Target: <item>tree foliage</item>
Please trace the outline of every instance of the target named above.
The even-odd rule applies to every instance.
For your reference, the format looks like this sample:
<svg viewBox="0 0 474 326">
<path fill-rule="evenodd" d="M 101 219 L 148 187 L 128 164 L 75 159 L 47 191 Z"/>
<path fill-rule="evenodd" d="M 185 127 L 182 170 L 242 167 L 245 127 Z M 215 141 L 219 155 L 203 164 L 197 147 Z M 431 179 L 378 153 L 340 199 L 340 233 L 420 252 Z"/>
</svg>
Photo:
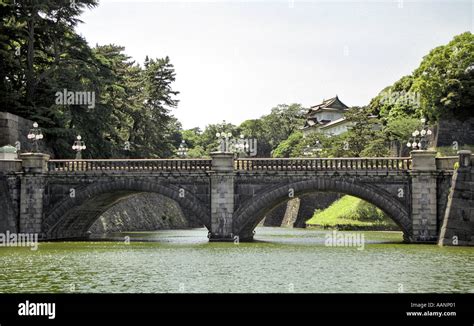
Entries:
<svg viewBox="0 0 474 326">
<path fill-rule="evenodd" d="M 218 148 L 218 141 L 215 135 L 219 132 L 231 133 L 235 137 L 240 137 L 240 135 L 247 139 L 257 139 L 257 157 L 267 157 L 271 156 L 272 151 L 276 149 L 282 141 L 286 140 L 289 136 L 298 131 L 304 121 L 303 114 L 304 110 L 300 104 L 280 104 L 271 109 L 270 113 L 258 119 L 252 119 L 246 120 L 238 126 L 225 122 L 218 124 L 213 124 L 207 125 L 203 132 L 195 128 L 183 131 L 183 137 L 190 148 L 189 154 L 193 154 L 200 153 L 207 156 Z"/>
<path fill-rule="evenodd" d="M 169 111 L 177 105 L 177 92 L 171 88 L 175 78 L 174 68 L 168 57 L 155 59 L 146 58 L 143 67 L 135 63 L 125 53 L 123 47 L 111 44 L 91 48 L 84 39 L 75 32 L 74 28 L 80 21 L 78 17 L 84 9 L 97 7 L 97 0 L 26 0 L 0 4 L 0 103 L 1 109 L 38 122 L 46 135 L 46 140 L 53 150 L 56 157 L 74 157 L 70 147 L 76 135 L 81 134 L 88 148 L 83 157 L 163 157 L 173 155 L 181 139 L 179 123 Z M 58 103 L 56 95 L 64 90 L 74 92 L 87 92 L 95 95 L 95 105 L 85 105 L 81 103 Z"/>
<path fill-rule="evenodd" d="M 382 118 L 386 120 L 401 119 L 409 117 L 421 118 L 423 115 L 431 121 L 436 121 L 442 118 L 454 117 L 461 118 L 474 116 L 472 109 L 474 102 L 474 35 L 468 31 L 454 37 L 452 41 L 445 45 L 439 46 L 430 51 L 423 59 L 420 65 L 411 75 L 403 77 L 391 86 L 385 88 L 371 101 L 370 106 L 372 113 L 377 114 Z"/>
</svg>

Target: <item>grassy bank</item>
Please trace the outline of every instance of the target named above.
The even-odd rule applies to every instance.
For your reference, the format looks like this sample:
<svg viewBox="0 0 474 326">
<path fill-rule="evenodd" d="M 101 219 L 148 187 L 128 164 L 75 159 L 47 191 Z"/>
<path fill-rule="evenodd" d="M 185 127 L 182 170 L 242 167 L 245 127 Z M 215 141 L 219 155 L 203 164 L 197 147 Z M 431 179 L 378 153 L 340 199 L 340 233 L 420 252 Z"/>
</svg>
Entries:
<svg viewBox="0 0 474 326">
<path fill-rule="evenodd" d="M 331 228 L 342 230 L 399 230 L 398 226 L 379 209 L 372 205 L 358 198 L 346 195 L 335 202 L 325 210 L 317 210 L 311 219 L 306 222 L 307 227 L 326 228 Z"/>
</svg>

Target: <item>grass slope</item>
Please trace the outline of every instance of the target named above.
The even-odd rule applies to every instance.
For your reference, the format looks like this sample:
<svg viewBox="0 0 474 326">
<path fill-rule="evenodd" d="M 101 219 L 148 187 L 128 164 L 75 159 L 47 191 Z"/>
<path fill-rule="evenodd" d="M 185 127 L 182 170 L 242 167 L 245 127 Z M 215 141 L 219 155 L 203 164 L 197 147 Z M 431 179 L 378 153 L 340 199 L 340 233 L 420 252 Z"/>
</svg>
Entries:
<svg viewBox="0 0 474 326">
<path fill-rule="evenodd" d="M 311 219 L 309 219 L 306 223 L 308 227 L 312 227 L 333 228 L 343 230 L 399 230 L 398 226 L 379 209 L 361 199 L 351 196 L 346 195 L 336 201 L 325 210 L 317 210 Z"/>
</svg>

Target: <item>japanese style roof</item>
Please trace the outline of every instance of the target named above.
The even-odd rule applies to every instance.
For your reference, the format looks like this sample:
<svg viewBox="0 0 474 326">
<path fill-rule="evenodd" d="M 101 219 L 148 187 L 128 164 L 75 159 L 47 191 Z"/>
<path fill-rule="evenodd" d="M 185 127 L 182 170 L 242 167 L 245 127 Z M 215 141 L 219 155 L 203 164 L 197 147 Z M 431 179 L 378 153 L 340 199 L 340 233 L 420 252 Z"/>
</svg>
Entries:
<svg viewBox="0 0 474 326">
<path fill-rule="evenodd" d="M 311 107 L 306 114 L 306 120 L 304 125 L 302 129 L 310 128 L 318 125 L 322 126 L 332 124 L 333 122 L 336 124 L 341 122 L 345 119 L 339 119 L 334 121 L 328 120 L 318 120 L 316 117 L 316 113 L 327 111 L 346 111 L 349 107 L 342 102 L 337 95 L 335 97 L 325 100 L 320 104 Z"/>
<path fill-rule="evenodd" d="M 310 108 L 307 113 L 308 116 L 321 111 L 344 111 L 348 109 L 348 106 L 343 103 L 338 97 L 337 95 L 333 98 L 331 98 L 327 100 L 325 100 L 320 104 L 310 107 Z"/>
</svg>

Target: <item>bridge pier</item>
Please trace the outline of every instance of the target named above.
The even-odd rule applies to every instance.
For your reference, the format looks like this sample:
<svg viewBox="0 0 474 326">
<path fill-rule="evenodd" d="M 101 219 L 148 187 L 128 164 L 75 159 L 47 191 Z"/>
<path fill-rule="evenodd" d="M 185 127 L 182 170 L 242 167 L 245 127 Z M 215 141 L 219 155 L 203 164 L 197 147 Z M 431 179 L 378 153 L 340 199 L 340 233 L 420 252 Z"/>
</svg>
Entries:
<svg viewBox="0 0 474 326">
<path fill-rule="evenodd" d="M 211 228 L 209 236 L 209 241 L 234 241 L 233 226 L 234 200 L 234 154 L 225 152 L 217 152 L 211 153 L 212 161 L 212 168 L 209 172 L 210 176 L 211 190 Z"/>
<path fill-rule="evenodd" d="M 410 242 L 436 242 L 438 238 L 437 211 L 437 182 L 436 159 L 436 151 L 426 150 L 415 150 L 411 152 L 412 162 L 412 170 L 410 171 L 412 187 L 411 201 L 412 221 L 412 234 Z"/>
<path fill-rule="evenodd" d="M 43 214 L 43 199 L 46 182 L 45 177 L 45 173 L 47 173 L 47 162 L 49 159 L 49 155 L 38 153 L 25 153 L 20 156 L 22 161 L 22 168 L 24 173 L 21 179 L 20 213 L 19 216 L 19 233 L 36 233 L 41 237 L 41 230 Z"/>
</svg>

